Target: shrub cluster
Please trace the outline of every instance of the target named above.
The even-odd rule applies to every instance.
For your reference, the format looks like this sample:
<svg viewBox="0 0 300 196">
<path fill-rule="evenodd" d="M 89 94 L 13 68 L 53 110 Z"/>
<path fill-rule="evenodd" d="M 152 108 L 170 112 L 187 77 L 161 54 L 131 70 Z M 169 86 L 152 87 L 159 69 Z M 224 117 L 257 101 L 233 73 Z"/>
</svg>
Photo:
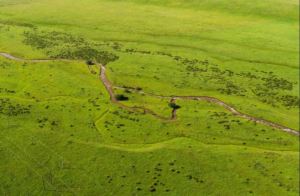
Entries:
<svg viewBox="0 0 300 196">
<path fill-rule="evenodd" d="M 11 99 L 5 98 L 1 98 L 0 101 L 0 114 L 3 114 L 9 116 L 16 116 L 25 114 L 29 114 L 30 113 L 30 109 L 31 105 L 26 106 L 24 105 L 18 104 L 14 104 L 9 100 Z"/>
<path fill-rule="evenodd" d="M 85 60 L 89 62 L 95 62 L 99 63 L 104 64 L 117 60 L 119 58 L 114 54 L 100 49 L 94 44 L 88 42 L 81 37 L 77 37 L 67 33 L 54 31 L 50 32 L 38 31 L 37 29 L 32 31 L 28 31 L 24 32 L 24 43 L 33 47 L 39 49 L 45 50 L 46 54 L 53 58 L 56 58 Z"/>
</svg>

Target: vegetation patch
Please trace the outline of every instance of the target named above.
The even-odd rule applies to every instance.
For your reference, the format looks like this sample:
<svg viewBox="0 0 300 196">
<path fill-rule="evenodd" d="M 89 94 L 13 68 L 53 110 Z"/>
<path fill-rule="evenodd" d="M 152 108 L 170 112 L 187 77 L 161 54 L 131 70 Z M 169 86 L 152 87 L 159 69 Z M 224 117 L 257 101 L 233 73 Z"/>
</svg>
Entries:
<svg viewBox="0 0 300 196">
<path fill-rule="evenodd" d="M 30 114 L 31 108 L 32 105 L 23 105 L 18 103 L 14 103 L 8 98 L 0 98 L 0 114 L 6 115 L 9 116 L 17 116 L 21 115 Z"/>
<path fill-rule="evenodd" d="M 85 60 L 88 62 L 94 61 L 105 65 L 118 59 L 116 55 L 107 51 L 102 50 L 96 47 L 95 44 L 90 43 L 80 37 L 74 36 L 70 34 L 56 31 L 49 32 L 34 30 L 32 31 L 25 31 L 24 34 L 25 40 L 24 38 L 24 43 L 33 47 L 37 49 L 41 49 L 45 51 L 48 56 L 52 58 L 69 59 Z"/>
</svg>

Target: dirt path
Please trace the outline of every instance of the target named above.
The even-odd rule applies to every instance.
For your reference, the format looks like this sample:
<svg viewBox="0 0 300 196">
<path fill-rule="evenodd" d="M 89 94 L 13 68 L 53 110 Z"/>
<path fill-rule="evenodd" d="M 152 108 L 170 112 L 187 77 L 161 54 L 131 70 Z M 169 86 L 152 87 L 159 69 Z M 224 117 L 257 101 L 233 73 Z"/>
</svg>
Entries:
<svg viewBox="0 0 300 196">
<path fill-rule="evenodd" d="M 72 60 L 64 59 L 25 59 L 13 56 L 13 55 L 7 53 L 1 52 L 0 51 L 0 56 L 4 57 L 8 59 L 17 61 L 22 62 L 46 62 L 57 61 L 72 62 Z"/>
<path fill-rule="evenodd" d="M 248 115 L 238 111 L 233 107 L 226 103 L 216 98 L 207 96 L 164 96 L 151 94 L 140 91 L 133 89 L 126 89 L 144 94 L 161 98 L 166 98 L 170 99 L 170 103 L 174 103 L 175 105 L 177 99 L 183 100 L 187 100 L 206 101 L 221 106 L 235 115 L 248 120 L 254 122 L 275 128 L 291 134 L 299 136 L 299 131 L 289 128 L 285 126 L 274 123 L 270 121 Z M 170 118 L 167 118 L 159 115 L 153 111 L 149 109 L 143 107 L 135 106 L 128 106 L 121 103 L 116 99 L 113 88 L 121 88 L 123 87 L 113 87 L 112 83 L 108 79 L 106 75 L 106 69 L 104 65 L 100 65 L 100 78 L 107 91 L 110 96 L 111 103 L 112 102 L 120 107 L 132 112 L 148 113 L 162 120 L 176 120 L 177 116 L 177 109 L 173 109 Z M 16 57 L 8 53 L 0 52 L 0 56 L 2 56 L 8 59 L 24 62 L 39 62 L 60 61 L 71 61 L 64 59 L 38 59 L 28 60 Z"/>
<path fill-rule="evenodd" d="M 235 115 L 248 120 L 254 122 L 272 127 L 294 135 L 299 135 L 299 131 L 294 130 L 285 126 L 266 120 L 259 118 L 251 116 L 247 114 L 242 113 L 238 111 L 234 108 L 226 103 L 218 99 L 213 97 L 203 96 L 197 96 L 199 97 L 191 96 L 186 96 L 188 97 L 182 96 L 177 96 L 179 97 L 174 97 L 174 99 L 194 100 L 198 100 L 201 101 L 201 100 L 213 103 L 221 106 Z"/>
<path fill-rule="evenodd" d="M 122 108 L 133 112 L 138 112 L 147 113 L 152 115 L 160 119 L 165 120 L 170 120 L 169 118 L 161 116 L 157 114 L 153 111 L 149 109 L 143 107 L 133 106 L 128 106 L 123 104 L 119 101 L 117 100 L 115 95 L 114 92 L 113 87 L 111 83 L 106 76 L 106 70 L 105 66 L 101 65 L 99 65 L 100 67 L 100 78 L 107 91 L 110 96 L 110 101 Z"/>
<path fill-rule="evenodd" d="M 183 100 L 187 100 L 206 101 L 221 106 L 233 114 L 240 117 L 248 120 L 254 122 L 272 127 L 294 135 L 298 135 L 299 137 L 299 131 L 294 130 L 285 126 L 266 120 L 248 115 L 238 111 L 233 107 L 226 103 L 216 98 L 207 96 L 164 96 L 151 94 L 140 91 L 134 89 L 121 87 L 115 87 L 121 89 L 125 89 L 143 94 L 160 98 L 166 98 L 170 99 L 170 103 L 174 103 L 175 104 L 177 99 Z M 107 78 L 105 72 L 106 71 L 105 66 L 101 65 L 101 70 L 100 68 L 101 75 L 101 79 L 105 87 L 107 88 L 111 98 L 115 96 L 113 92 L 113 87 L 111 83 Z M 177 109 L 173 109 L 171 113 L 171 116 L 170 120 L 176 120 L 177 116 Z M 114 97 L 114 101 L 118 102 Z"/>
</svg>

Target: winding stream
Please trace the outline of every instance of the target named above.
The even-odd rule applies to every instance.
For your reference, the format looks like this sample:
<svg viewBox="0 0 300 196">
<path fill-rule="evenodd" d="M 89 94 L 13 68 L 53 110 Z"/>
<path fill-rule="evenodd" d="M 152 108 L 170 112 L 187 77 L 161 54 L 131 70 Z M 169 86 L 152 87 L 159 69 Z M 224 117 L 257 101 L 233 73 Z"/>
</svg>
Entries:
<svg viewBox="0 0 300 196">
<path fill-rule="evenodd" d="M 133 89 L 129 89 L 129 90 L 138 92 L 147 95 L 162 98 L 170 99 L 170 103 L 176 103 L 176 100 L 186 100 L 205 101 L 221 106 L 233 114 L 244 119 L 261 124 L 289 133 L 293 135 L 299 136 L 299 131 L 295 130 L 279 124 L 266 120 L 248 115 L 237 110 L 232 106 L 214 97 L 204 96 L 166 96 L 156 95 L 139 91 Z M 100 65 L 100 78 L 107 91 L 110 96 L 111 102 L 129 111 L 136 112 L 141 112 L 150 114 L 162 120 L 167 120 L 171 121 L 176 120 L 177 116 L 177 109 L 173 109 L 171 113 L 171 117 L 169 118 L 160 115 L 149 109 L 143 107 L 133 106 L 128 106 L 123 104 L 116 99 L 114 92 L 114 88 L 123 88 L 121 87 L 114 87 L 108 79 L 106 75 L 106 69 L 104 65 Z M 19 58 L 7 53 L 0 52 L 0 56 L 4 57 L 8 59 L 17 61 L 26 62 L 39 62 L 60 61 L 72 61 L 65 59 L 31 59 L 33 60 Z"/>
</svg>

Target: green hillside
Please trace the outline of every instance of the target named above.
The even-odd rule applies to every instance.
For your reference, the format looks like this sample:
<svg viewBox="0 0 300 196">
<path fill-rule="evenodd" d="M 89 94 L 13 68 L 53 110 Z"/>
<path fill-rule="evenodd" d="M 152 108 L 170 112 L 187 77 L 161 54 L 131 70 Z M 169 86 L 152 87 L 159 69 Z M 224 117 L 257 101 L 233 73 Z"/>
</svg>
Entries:
<svg viewBox="0 0 300 196">
<path fill-rule="evenodd" d="M 237 0 L 162 0 L 0 0 L 0 157 L 0 195 L 208 195 L 299 195 L 299 11 L 299 2 L 294 0 L 257 0 L 253 1 Z"/>
</svg>

